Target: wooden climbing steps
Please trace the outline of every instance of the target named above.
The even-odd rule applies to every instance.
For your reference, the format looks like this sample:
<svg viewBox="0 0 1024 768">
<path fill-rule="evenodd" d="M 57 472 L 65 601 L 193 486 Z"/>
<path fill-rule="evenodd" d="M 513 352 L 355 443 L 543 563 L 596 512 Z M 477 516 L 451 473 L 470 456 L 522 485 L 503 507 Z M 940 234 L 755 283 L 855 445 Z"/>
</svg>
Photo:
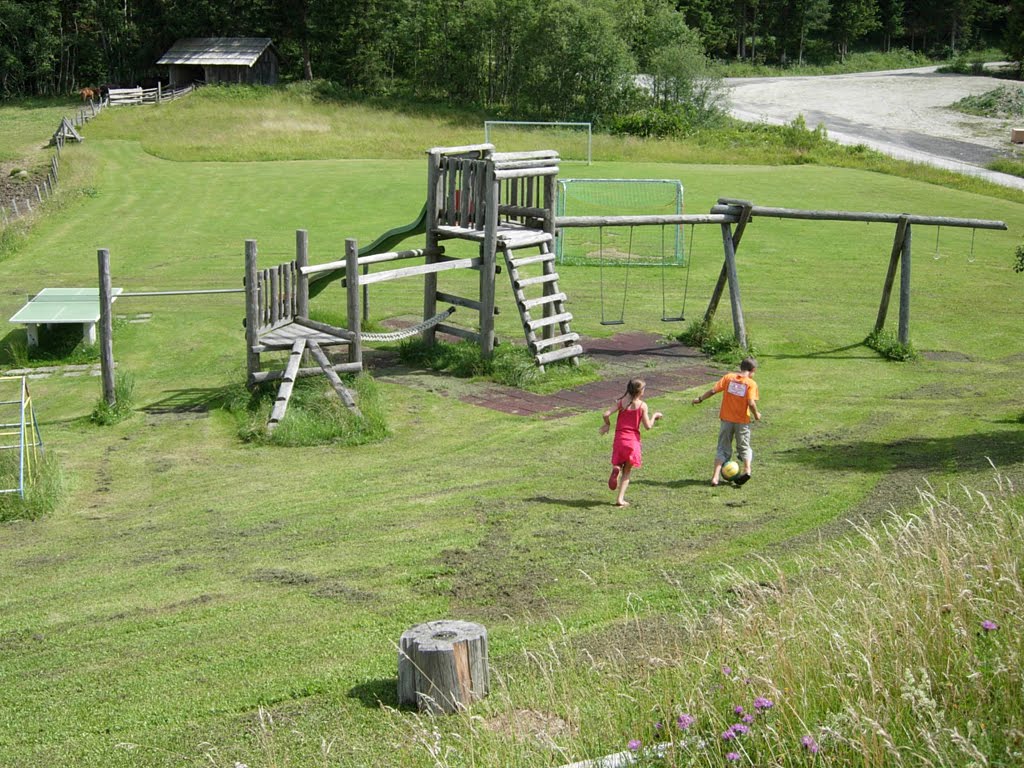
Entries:
<svg viewBox="0 0 1024 768">
<path fill-rule="evenodd" d="M 583 351 L 578 334 L 571 331 L 572 314 L 566 310 L 567 295 L 559 290 L 559 276 L 555 269 L 555 256 L 551 249 L 552 235 L 545 231 L 501 232 L 498 237 L 498 249 L 502 251 L 516 302 L 522 321 L 526 340 L 538 366 L 543 371 L 546 364 L 560 360 L 570 360 L 576 366 Z M 516 257 L 515 250 L 535 246 L 539 253 Z M 534 272 L 539 268 L 540 274 L 526 275 L 527 266 Z"/>
</svg>

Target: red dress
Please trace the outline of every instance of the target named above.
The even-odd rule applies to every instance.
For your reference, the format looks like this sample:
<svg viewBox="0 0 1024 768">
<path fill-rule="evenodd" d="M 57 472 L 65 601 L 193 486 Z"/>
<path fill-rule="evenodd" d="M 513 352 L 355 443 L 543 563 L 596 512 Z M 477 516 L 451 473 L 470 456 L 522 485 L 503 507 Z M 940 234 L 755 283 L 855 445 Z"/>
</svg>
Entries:
<svg viewBox="0 0 1024 768">
<path fill-rule="evenodd" d="M 617 414 L 611 464 L 617 466 L 628 463 L 633 467 L 640 467 L 642 463 L 642 455 L 640 427 L 643 412 L 642 408 L 631 409 L 622 409 L 620 404 L 620 408 Z"/>
</svg>

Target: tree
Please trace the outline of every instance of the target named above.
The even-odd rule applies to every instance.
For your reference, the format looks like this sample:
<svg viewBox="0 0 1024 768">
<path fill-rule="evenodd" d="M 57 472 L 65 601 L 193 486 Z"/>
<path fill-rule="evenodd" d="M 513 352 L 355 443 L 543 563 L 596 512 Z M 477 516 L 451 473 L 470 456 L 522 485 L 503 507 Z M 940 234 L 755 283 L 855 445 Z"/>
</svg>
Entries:
<svg viewBox="0 0 1024 768">
<path fill-rule="evenodd" d="M 877 0 L 833 0 L 832 10 L 830 20 L 830 28 L 839 58 L 844 61 L 849 52 L 849 45 L 878 27 L 877 9 Z"/>
<path fill-rule="evenodd" d="M 892 48 L 893 40 L 904 34 L 905 29 L 904 22 L 904 0 L 878 0 L 879 10 L 879 27 L 882 33 L 882 47 L 884 52 L 889 52 Z"/>
<path fill-rule="evenodd" d="M 1018 64 L 1018 68 L 1022 68 L 1024 61 L 1024 0 L 1012 0 L 1007 19 L 1005 36 L 1003 42 L 1003 48 L 1008 58 Z"/>
</svg>

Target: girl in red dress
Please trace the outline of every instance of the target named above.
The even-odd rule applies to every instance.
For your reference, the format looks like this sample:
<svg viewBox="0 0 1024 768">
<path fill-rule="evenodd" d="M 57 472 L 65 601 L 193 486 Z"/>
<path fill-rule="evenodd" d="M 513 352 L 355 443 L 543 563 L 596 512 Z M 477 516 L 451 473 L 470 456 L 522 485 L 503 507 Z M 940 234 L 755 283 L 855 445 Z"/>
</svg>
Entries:
<svg viewBox="0 0 1024 768">
<path fill-rule="evenodd" d="M 649 414 L 648 407 L 643 398 L 645 383 L 641 378 L 630 379 L 625 393 L 615 404 L 603 413 L 604 422 L 598 432 L 603 435 L 609 431 L 611 413 L 616 412 L 616 425 L 611 462 L 613 466 L 608 482 L 609 489 L 618 490 L 616 505 L 620 507 L 630 506 L 624 497 L 630 481 L 632 469 L 642 466 L 642 449 L 640 431 L 641 423 L 647 430 L 651 429 L 655 422 L 663 417 L 662 413 Z"/>
</svg>

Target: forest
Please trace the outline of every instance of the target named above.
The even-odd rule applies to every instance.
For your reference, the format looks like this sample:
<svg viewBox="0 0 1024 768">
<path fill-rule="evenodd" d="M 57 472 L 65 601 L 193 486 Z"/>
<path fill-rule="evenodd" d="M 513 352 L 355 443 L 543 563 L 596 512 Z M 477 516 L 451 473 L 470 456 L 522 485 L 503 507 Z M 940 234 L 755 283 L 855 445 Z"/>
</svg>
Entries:
<svg viewBox="0 0 1024 768">
<path fill-rule="evenodd" d="M 660 103 L 686 104 L 682 118 L 691 124 L 714 112 L 714 62 L 750 62 L 781 66 L 838 61 L 856 51 L 905 49 L 933 59 L 947 59 L 983 47 L 998 47 L 1018 62 L 1024 55 L 1024 0 L 598 0 L 0 0 L 0 98 L 63 95 L 100 84 L 133 85 L 160 76 L 153 62 L 180 37 L 251 36 L 271 38 L 281 58 L 284 79 L 318 79 L 347 94 L 409 98 L 487 110 L 491 114 L 523 118 L 604 120 L 637 111 L 636 73 L 650 74 Z"/>
</svg>

